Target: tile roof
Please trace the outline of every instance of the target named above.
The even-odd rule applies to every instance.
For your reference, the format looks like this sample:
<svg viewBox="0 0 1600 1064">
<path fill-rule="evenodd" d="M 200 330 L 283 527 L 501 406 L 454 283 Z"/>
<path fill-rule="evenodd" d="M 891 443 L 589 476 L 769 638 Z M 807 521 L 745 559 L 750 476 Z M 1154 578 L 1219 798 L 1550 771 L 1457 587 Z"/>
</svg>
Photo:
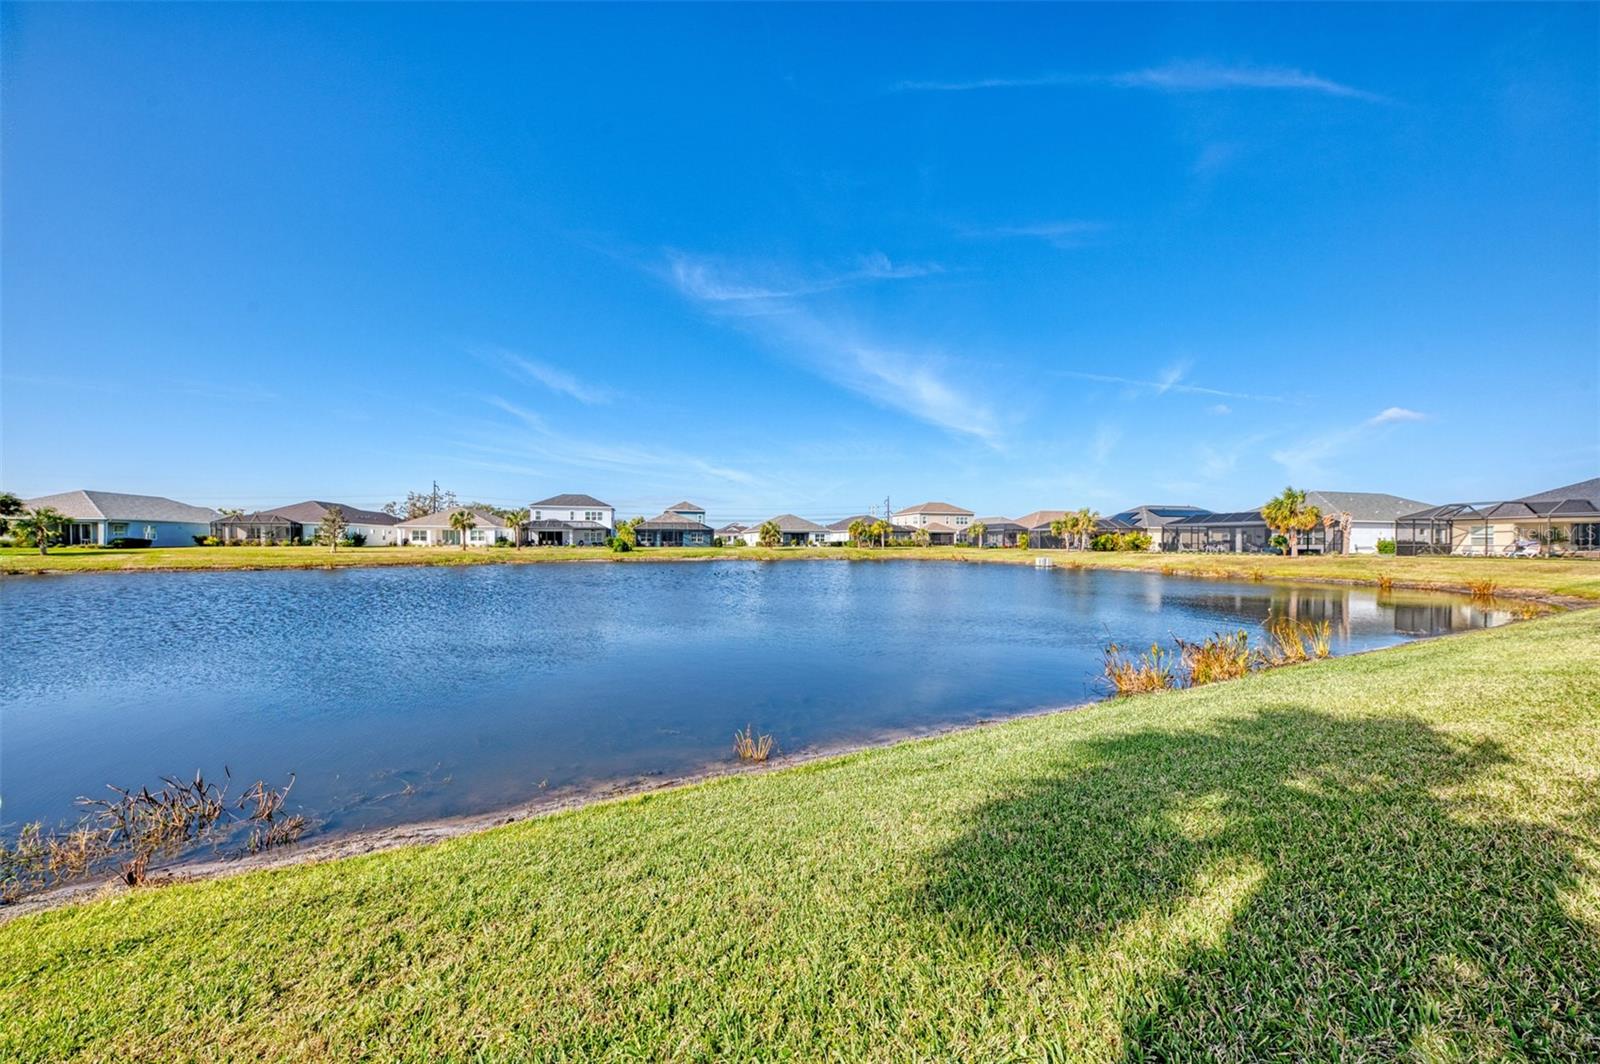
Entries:
<svg viewBox="0 0 1600 1064">
<path fill-rule="evenodd" d="M 1016 519 L 1018 523 L 1030 529 L 1048 528 L 1049 524 L 1055 521 L 1064 519 L 1069 511 L 1063 510 L 1037 510 Z"/>
<path fill-rule="evenodd" d="M 569 493 L 561 494 L 530 504 L 533 508 L 556 508 L 567 507 L 580 508 L 587 507 L 596 508 L 613 509 L 610 505 L 586 494 Z"/>
<path fill-rule="evenodd" d="M 208 524 L 220 515 L 214 510 L 184 503 L 164 497 L 86 490 L 77 490 L 24 500 L 23 505 L 30 510 L 45 507 L 52 508 L 73 520 L 89 520 L 146 521 Z"/>
</svg>

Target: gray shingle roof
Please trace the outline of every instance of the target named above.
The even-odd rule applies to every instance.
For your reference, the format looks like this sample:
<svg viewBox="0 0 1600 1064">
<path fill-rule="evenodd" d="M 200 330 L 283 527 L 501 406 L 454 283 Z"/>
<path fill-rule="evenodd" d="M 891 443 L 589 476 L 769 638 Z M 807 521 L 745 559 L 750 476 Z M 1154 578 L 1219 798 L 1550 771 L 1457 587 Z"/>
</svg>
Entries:
<svg viewBox="0 0 1600 1064">
<path fill-rule="evenodd" d="M 1307 501 L 1324 513 L 1348 513 L 1353 521 L 1391 522 L 1400 517 L 1430 507 L 1428 503 L 1384 493 L 1324 491 L 1307 492 Z"/>
<path fill-rule="evenodd" d="M 666 508 L 666 512 L 682 511 L 695 512 L 705 512 L 705 508 L 688 501 L 683 501 Z"/>
<path fill-rule="evenodd" d="M 782 514 L 768 519 L 777 524 L 780 531 L 786 533 L 806 533 L 827 531 L 824 527 L 808 520 L 792 514 Z M 751 527 L 756 528 L 767 522 L 761 522 Z"/>
<path fill-rule="evenodd" d="M 832 531 L 847 531 L 852 523 L 859 520 L 871 524 L 881 519 L 874 515 L 868 514 L 859 514 L 843 518 L 825 526 Z"/>
<path fill-rule="evenodd" d="M 1017 522 L 1031 530 L 1043 528 L 1047 529 L 1052 522 L 1064 519 L 1068 511 L 1064 510 L 1037 510 L 1017 518 Z"/>
<path fill-rule="evenodd" d="M 735 522 L 724 526 L 716 531 L 718 535 L 733 535 L 742 533 L 748 530 L 749 526 Z"/>
<path fill-rule="evenodd" d="M 373 525 L 394 525 L 400 523 L 400 518 L 378 511 L 367 510 L 341 503 L 310 500 L 288 506 L 272 508 L 271 512 L 279 514 L 301 524 L 319 524 L 330 509 L 337 507 L 341 512 L 346 522 Z"/>
<path fill-rule="evenodd" d="M 23 505 L 30 510 L 45 507 L 54 509 L 71 519 L 83 520 L 149 521 L 208 524 L 219 516 L 217 511 L 176 501 L 165 497 L 86 490 L 77 490 L 24 500 Z"/>
<path fill-rule="evenodd" d="M 911 513 L 945 514 L 954 515 L 972 515 L 973 511 L 958 507 L 945 502 L 930 501 L 915 506 L 904 507 L 896 511 L 896 515 Z"/>
<path fill-rule="evenodd" d="M 669 511 L 634 526 L 638 529 L 657 530 L 711 531 L 709 526 Z"/>
<path fill-rule="evenodd" d="M 399 522 L 397 528 L 450 528 L 450 516 L 460 510 L 446 510 Z M 486 510 L 471 510 L 477 528 L 503 528 L 508 527 L 504 520 Z"/>
<path fill-rule="evenodd" d="M 1514 501 L 1531 502 L 1556 501 L 1574 499 L 1600 501 L 1600 476 L 1561 487 L 1522 497 Z"/>
<path fill-rule="evenodd" d="M 559 508 L 563 507 L 612 509 L 611 505 L 586 494 L 569 493 L 557 495 L 531 504 L 534 508 Z"/>
</svg>

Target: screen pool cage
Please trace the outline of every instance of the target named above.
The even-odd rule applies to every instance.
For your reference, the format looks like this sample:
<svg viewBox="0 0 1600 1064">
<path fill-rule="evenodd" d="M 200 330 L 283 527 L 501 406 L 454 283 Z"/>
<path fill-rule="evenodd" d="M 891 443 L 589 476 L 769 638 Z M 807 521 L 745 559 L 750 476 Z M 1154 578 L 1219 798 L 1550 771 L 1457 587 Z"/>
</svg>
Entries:
<svg viewBox="0 0 1600 1064">
<path fill-rule="evenodd" d="M 1596 500 L 1578 498 L 1552 500 L 1508 501 L 1446 504 L 1403 517 L 1396 521 L 1396 554 L 1404 556 L 1431 555 L 1536 556 L 1600 550 L 1600 506 Z"/>
</svg>

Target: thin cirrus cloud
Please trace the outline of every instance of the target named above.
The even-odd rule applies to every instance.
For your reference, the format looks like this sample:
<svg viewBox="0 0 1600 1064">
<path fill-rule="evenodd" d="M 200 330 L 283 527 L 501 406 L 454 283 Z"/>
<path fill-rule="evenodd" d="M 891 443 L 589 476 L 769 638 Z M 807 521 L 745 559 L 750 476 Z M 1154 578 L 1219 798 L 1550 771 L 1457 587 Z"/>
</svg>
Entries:
<svg viewBox="0 0 1600 1064">
<path fill-rule="evenodd" d="M 961 236 L 972 239 L 1005 240 L 1009 239 L 1040 240 L 1059 248 L 1080 248 L 1108 228 L 1104 223 L 1082 220 L 1060 220 L 1021 224 L 960 227 L 957 231 Z"/>
<path fill-rule="evenodd" d="M 1391 406 L 1355 424 L 1297 441 L 1272 453 L 1273 460 L 1296 477 L 1318 476 L 1325 473 L 1327 461 L 1360 441 L 1389 426 L 1425 421 L 1429 417 L 1421 412 L 1398 406 Z"/>
<path fill-rule="evenodd" d="M 609 389 L 584 381 L 558 366 L 522 355 L 504 348 L 490 348 L 482 352 L 512 376 L 532 381 L 552 391 L 566 396 L 586 405 L 599 405 L 611 402 L 615 394 Z"/>
<path fill-rule="evenodd" d="M 1085 87 L 1108 87 L 1142 89 L 1173 93 L 1196 93 L 1235 90 L 1270 90 L 1306 92 L 1379 103 L 1384 97 L 1298 68 L 1275 66 L 1230 66 L 1199 62 L 1176 62 L 1161 66 L 1108 74 L 1078 73 L 1054 73 L 1017 77 L 988 77 L 965 80 L 906 80 L 891 87 L 898 92 L 963 92 L 989 90 Z"/>
<path fill-rule="evenodd" d="M 1188 370 L 1188 363 L 1178 363 L 1164 369 L 1152 379 L 1133 378 L 1124 376 L 1069 370 L 1056 371 L 1059 376 L 1098 383 L 1119 385 L 1125 387 L 1130 398 L 1136 398 L 1142 395 L 1161 396 L 1170 393 L 1191 394 L 1218 398 L 1278 403 L 1291 402 L 1286 396 L 1233 391 L 1189 383 L 1185 380 Z M 1221 403 L 1212 408 L 1213 413 L 1227 413 L 1232 411 Z"/>
<path fill-rule="evenodd" d="M 991 406 L 972 389 L 958 382 L 949 362 L 938 354 L 876 339 L 837 312 L 819 312 L 807 304 L 810 297 L 863 285 L 928 276 L 943 271 L 935 264 L 898 264 L 879 252 L 861 257 L 848 269 L 803 274 L 788 268 L 741 266 L 670 251 L 665 276 L 687 300 L 714 313 L 730 317 L 761 342 L 827 380 L 882 407 L 901 412 L 953 434 L 973 438 L 998 449 L 1000 429 Z"/>
</svg>

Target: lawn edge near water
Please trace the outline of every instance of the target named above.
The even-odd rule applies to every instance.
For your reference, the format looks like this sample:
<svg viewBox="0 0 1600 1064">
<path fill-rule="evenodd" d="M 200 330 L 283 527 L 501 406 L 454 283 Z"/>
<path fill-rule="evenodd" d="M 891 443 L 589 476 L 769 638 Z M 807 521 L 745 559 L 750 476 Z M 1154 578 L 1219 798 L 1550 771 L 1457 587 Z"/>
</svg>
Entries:
<svg viewBox="0 0 1600 1064">
<path fill-rule="evenodd" d="M 876 549 L 845 547 L 640 548 L 620 555 L 603 548 L 470 549 L 393 547 L 347 548 L 335 553 L 312 547 L 197 547 L 130 550 L 59 548 L 49 556 L 16 549 L 0 549 L 0 577 L 62 576 L 86 573 L 211 572 L 407 567 L 473 567 L 486 565 L 747 563 L 807 561 L 858 562 L 901 562 L 924 561 L 1029 565 L 1042 558 L 1065 569 L 1105 569 L 1208 579 L 1299 582 L 1334 585 L 1377 586 L 1468 594 L 1484 583 L 1493 584 L 1493 595 L 1567 605 L 1600 602 L 1600 561 L 1587 559 L 1520 559 L 1437 556 L 1399 558 L 1385 555 L 1281 556 L 956 548 L 946 547 Z"/>
<path fill-rule="evenodd" d="M 1325 659 L 1282 666 L 1222 684 L 1062 704 L 965 724 L 944 725 L 929 732 L 802 751 L 760 764 L 734 763 L 669 778 L 624 780 L 463 816 L 427 819 L 319 838 L 286 849 L 234 857 L 190 858 L 152 870 L 149 884 L 132 890 L 113 878 L 97 878 L 67 884 L 0 906 L 0 928 L 30 916 L 73 906 L 90 905 L 155 890 L 177 889 L 253 874 L 263 874 L 417 850 L 551 818 L 582 814 L 585 810 L 649 800 L 738 780 L 834 767 L 907 746 L 942 743 L 976 731 L 1011 728 L 1044 718 L 1075 716 L 1099 708 L 1180 696 L 1186 692 L 1258 682 L 1266 675 L 1286 670 L 1336 670 L 1339 663 L 1376 655 L 1397 655 L 1431 643 L 1481 638 L 1542 622 L 1525 620 L 1495 629 L 1451 633 Z"/>
</svg>

